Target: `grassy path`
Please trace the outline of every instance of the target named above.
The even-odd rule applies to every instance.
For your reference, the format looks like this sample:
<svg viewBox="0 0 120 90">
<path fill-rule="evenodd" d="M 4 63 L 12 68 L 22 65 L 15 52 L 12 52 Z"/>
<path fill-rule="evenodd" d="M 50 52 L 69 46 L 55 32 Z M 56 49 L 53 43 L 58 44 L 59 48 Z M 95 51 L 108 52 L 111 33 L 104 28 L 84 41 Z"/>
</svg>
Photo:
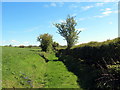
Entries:
<svg viewBox="0 0 120 90">
<path fill-rule="evenodd" d="M 49 61 L 47 63 L 46 61 L 46 66 L 45 81 L 45 88 L 79 88 L 79 86 L 76 81 L 77 81 L 77 77 L 71 72 L 69 72 L 65 66 L 62 61 L 58 61 L 58 58 L 53 54 L 45 53 L 41 52 L 41 54 L 44 54 L 44 58 Z"/>
<path fill-rule="evenodd" d="M 56 62 L 52 61 L 49 61 L 47 64 L 46 80 L 46 85 L 45 83 L 46 87 L 53 88 L 79 88 L 79 86 L 78 86 L 76 81 L 77 79 L 77 78 L 73 73 L 69 72 L 68 71 L 64 65 L 61 61 L 54 61 Z"/>
<path fill-rule="evenodd" d="M 7 47 L 5 48 L 4 46 L 3 50 L 3 54 L 2 52 L 3 59 L 2 64 L 3 64 L 2 69 L 2 78 L 3 80 L 2 87 L 7 88 L 24 88 L 28 87 L 37 88 L 80 88 L 76 81 L 77 81 L 77 77 L 71 72 L 68 71 L 65 66 L 61 61 L 57 61 L 58 58 L 53 54 L 47 54 L 46 53 L 45 58 L 49 60 L 50 61 L 46 63 L 44 59 L 38 55 L 35 51 L 30 51 L 30 49 L 14 48 Z"/>
</svg>

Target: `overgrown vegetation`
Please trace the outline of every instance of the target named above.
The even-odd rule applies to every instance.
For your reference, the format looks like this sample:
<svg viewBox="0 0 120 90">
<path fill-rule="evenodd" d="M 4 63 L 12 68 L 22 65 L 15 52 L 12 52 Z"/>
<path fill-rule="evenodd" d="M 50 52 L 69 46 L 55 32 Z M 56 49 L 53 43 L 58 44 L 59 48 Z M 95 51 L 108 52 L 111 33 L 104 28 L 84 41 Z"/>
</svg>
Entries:
<svg viewBox="0 0 120 90">
<path fill-rule="evenodd" d="M 47 33 L 48 34 L 43 34 L 38 37 L 37 40 L 38 41 L 40 42 L 40 46 L 42 49 L 42 51 L 48 52 L 52 51 L 52 45 L 53 41 L 52 36 Z"/>
<path fill-rule="evenodd" d="M 120 38 L 115 38 L 117 39 L 110 40 L 103 42 L 99 43 L 95 42 L 91 42 L 89 43 L 76 46 L 77 47 L 72 49 L 68 52 L 65 51 L 67 50 L 60 50 L 59 52 L 59 56 L 63 61 L 66 65 L 70 71 L 74 72 L 79 78 L 80 79 L 78 79 L 81 86 L 82 84 L 85 89 L 92 89 L 90 90 L 97 88 L 99 89 L 118 90 L 120 89 L 120 68 L 119 70 L 120 66 Z M 87 78 L 87 80 L 83 80 L 86 82 L 82 82 L 81 80 L 82 78 L 81 74 L 84 74 L 83 78 Z M 88 74 L 90 75 L 86 76 L 86 75 L 88 71 Z M 81 66 L 85 66 L 87 68 L 85 68 Z M 115 68 L 109 68 L 111 67 L 117 67 Z M 89 86 L 92 84 L 94 86 Z M 83 69 L 82 71 L 80 70 Z M 84 71 L 85 69 L 85 72 L 83 72 Z M 87 72 L 86 71 L 87 69 Z M 90 83 L 87 83 L 88 82 Z"/>
</svg>

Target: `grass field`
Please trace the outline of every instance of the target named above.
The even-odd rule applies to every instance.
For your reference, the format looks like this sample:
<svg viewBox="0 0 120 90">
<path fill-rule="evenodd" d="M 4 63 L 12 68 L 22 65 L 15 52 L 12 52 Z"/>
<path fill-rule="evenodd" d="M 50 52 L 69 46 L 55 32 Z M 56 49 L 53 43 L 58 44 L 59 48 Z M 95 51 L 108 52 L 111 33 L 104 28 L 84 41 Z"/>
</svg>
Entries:
<svg viewBox="0 0 120 90">
<path fill-rule="evenodd" d="M 28 88 L 26 87 L 31 88 L 29 87 L 36 88 L 80 88 L 80 87 L 77 83 L 77 78 L 73 73 L 68 71 L 64 64 L 60 61 L 57 61 L 58 58 L 53 54 L 46 54 L 45 52 L 41 52 L 37 49 L 35 50 L 28 48 L 21 48 L 7 47 L 3 47 L 2 56 L 2 87 L 5 88 Z M 45 62 L 45 60 L 38 54 L 40 53 L 45 53 L 45 57 L 49 60 L 49 62 Z"/>
</svg>

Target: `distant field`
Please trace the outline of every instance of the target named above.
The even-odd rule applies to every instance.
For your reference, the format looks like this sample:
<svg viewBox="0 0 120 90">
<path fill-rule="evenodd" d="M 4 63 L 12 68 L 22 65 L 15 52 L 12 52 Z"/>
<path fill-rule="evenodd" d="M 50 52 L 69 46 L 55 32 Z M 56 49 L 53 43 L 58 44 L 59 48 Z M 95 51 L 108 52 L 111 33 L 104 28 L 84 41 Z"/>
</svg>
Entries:
<svg viewBox="0 0 120 90">
<path fill-rule="evenodd" d="M 57 61 L 58 57 L 57 59 L 54 54 L 48 54 L 44 52 L 40 52 L 39 49 L 21 48 L 7 47 L 3 47 L 2 56 L 3 56 L 2 63 L 2 87 L 5 88 L 25 88 L 29 87 L 36 88 L 79 88 L 79 86 L 76 81 L 77 81 L 77 77 L 72 73 L 67 70 L 65 66 L 61 61 Z M 45 57 L 50 61 L 46 63 L 44 59 L 38 54 L 41 53 L 45 53 Z M 54 61 L 55 59 L 56 61 Z"/>
</svg>

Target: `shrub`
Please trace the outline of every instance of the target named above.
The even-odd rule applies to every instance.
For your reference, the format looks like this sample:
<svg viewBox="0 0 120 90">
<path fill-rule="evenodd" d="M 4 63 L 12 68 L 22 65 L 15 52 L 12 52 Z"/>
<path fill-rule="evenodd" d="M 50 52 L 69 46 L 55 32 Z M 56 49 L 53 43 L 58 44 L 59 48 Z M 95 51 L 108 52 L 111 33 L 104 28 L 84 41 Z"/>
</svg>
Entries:
<svg viewBox="0 0 120 90">
<path fill-rule="evenodd" d="M 52 36 L 47 33 L 48 34 L 43 34 L 38 37 L 37 40 L 38 41 L 40 42 L 40 46 L 42 49 L 42 51 L 48 52 L 52 51 L 52 45 L 53 41 Z"/>
<path fill-rule="evenodd" d="M 24 48 L 25 46 L 24 45 L 20 45 L 19 48 Z"/>
<path fill-rule="evenodd" d="M 118 68 L 114 69 L 110 68 L 107 67 L 110 65 L 120 65 L 120 38 L 116 38 L 112 40 L 108 40 L 103 42 L 92 42 L 80 45 L 77 46 L 72 49 L 68 52 L 67 52 L 64 50 L 59 50 L 59 56 L 65 55 L 66 54 L 75 58 L 76 59 L 72 61 L 70 60 L 65 60 L 65 62 L 70 63 L 68 64 L 71 68 L 72 68 L 74 72 L 79 74 L 80 72 L 75 70 L 79 70 L 82 69 L 78 66 L 80 66 L 79 61 L 80 63 L 80 59 L 83 60 L 83 61 L 86 66 L 90 66 L 90 68 L 95 68 L 90 72 L 94 71 L 93 72 L 97 71 L 98 72 L 94 74 L 98 75 L 92 78 L 91 76 L 91 79 L 95 81 L 95 85 L 96 85 L 95 87 L 100 89 L 101 90 L 119 90 L 120 88 L 120 68 L 118 71 Z M 75 64 L 72 67 L 71 66 L 73 64 Z M 71 64 L 70 66 L 69 64 L 70 64 Z M 75 69 L 76 68 L 78 69 Z"/>
<path fill-rule="evenodd" d="M 32 46 L 33 45 L 29 45 L 28 48 L 31 48 Z"/>
</svg>

